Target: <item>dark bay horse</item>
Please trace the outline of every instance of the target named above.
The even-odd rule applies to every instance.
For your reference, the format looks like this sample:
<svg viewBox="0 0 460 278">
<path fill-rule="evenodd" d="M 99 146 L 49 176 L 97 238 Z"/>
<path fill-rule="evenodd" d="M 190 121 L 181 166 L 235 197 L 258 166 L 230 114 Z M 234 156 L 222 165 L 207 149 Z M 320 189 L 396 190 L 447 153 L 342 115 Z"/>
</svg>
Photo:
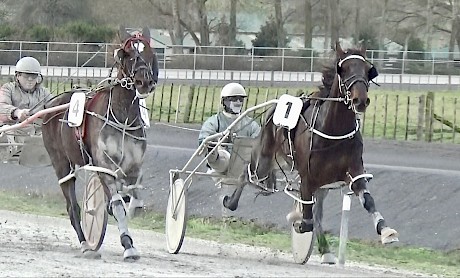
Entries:
<svg viewBox="0 0 460 278">
<path fill-rule="evenodd" d="M 71 223 L 77 234 L 83 253 L 91 253 L 82 230 L 80 215 L 80 210 L 75 191 L 75 177 L 74 173 L 76 166 L 89 165 L 106 169 L 117 175 L 112 175 L 99 171 L 97 172 L 108 199 L 107 208 L 117 221 L 120 234 L 120 240 L 123 247 L 125 260 L 135 260 L 140 258 L 139 254 L 133 245 L 133 240 L 128 230 L 128 218 L 123 197 L 119 194 L 123 188 L 140 184 L 142 177 L 141 168 L 146 148 L 146 140 L 144 126 L 140 113 L 139 99 L 147 97 L 155 88 L 158 78 L 158 61 L 151 41 L 149 29 L 145 28 L 140 32 L 131 35 L 122 27 L 117 35 L 121 42 L 120 48 L 115 49 L 114 56 L 117 72 L 116 78 L 112 78 L 108 84 L 86 93 L 82 124 L 74 127 L 69 125 L 69 115 L 74 112 L 72 107 L 64 111 L 47 114 L 43 120 L 43 136 L 44 144 L 50 156 L 54 170 L 60 182 L 60 186 L 67 203 L 67 210 Z M 73 92 L 67 92 L 54 99 L 47 107 L 53 107 L 70 102 Z"/>
<path fill-rule="evenodd" d="M 368 95 L 369 82 L 378 75 L 377 70 L 365 59 L 366 48 L 349 49 L 345 51 L 336 43 L 336 58 L 332 66 L 326 67 L 323 73 L 323 85 L 318 92 L 302 99 L 301 109 L 294 123 L 295 127 L 290 130 L 274 124 L 274 112 L 276 108 L 271 110 L 253 149 L 248 170 L 241 177 L 242 185 L 236 188 L 232 196 L 224 197 L 224 206 L 232 210 L 236 209 L 244 185 L 249 183 L 265 188 L 261 183 L 268 183 L 274 169 L 283 161 L 294 167 L 300 176 L 300 195 L 303 215 L 295 216 L 291 215 L 290 219 L 296 232 L 301 233 L 316 231 L 320 253 L 330 258 L 330 250 L 321 226 L 322 206 L 327 190 L 319 189 L 323 186 L 338 183 L 345 183 L 359 199 L 363 207 L 371 214 L 376 231 L 384 244 L 399 240 L 397 232 L 387 226 L 383 217 L 377 210 L 373 199 L 366 186 L 368 181 L 363 164 L 363 139 L 359 129 L 359 115 L 365 111 L 370 102 Z M 316 198 L 315 211 L 313 211 L 314 198 Z M 335 263 L 327 258 L 327 263 Z"/>
</svg>

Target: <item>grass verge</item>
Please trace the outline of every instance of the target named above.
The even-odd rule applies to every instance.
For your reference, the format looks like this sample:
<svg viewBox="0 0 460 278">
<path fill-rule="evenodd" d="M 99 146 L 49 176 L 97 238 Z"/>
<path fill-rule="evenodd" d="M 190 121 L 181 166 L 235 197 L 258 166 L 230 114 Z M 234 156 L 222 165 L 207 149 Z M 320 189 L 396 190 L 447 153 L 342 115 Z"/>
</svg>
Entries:
<svg viewBox="0 0 460 278">
<path fill-rule="evenodd" d="M 346 256 L 347 260 L 417 272 L 446 277 L 460 277 L 460 250 L 445 252 L 423 248 L 403 246 L 391 246 L 383 247 L 380 243 L 365 241 L 352 240 L 348 242 Z M 256 221 L 250 221 L 234 218 L 216 219 L 190 216 L 187 222 L 187 229 L 186 236 L 229 243 L 236 242 L 256 246 L 261 246 L 286 252 L 291 252 L 290 236 L 287 231 L 279 230 L 272 226 L 262 225 Z M 0 190 L 0 209 L 50 216 L 67 218 L 64 200 L 57 196 L 52 197 L 35 194 L 27 194 Z M 143 229 L 164 233 L 164 215 L 151 211 L 146 211 L 141 215 L 131 220 L 130 226 L 134 228 Z M 334 250 L 338 250 L 339 241 L 337 237 L 329 235 L 328 238 Z M 114 224 L 113 218 L 109 222 Z"/>
</svg>

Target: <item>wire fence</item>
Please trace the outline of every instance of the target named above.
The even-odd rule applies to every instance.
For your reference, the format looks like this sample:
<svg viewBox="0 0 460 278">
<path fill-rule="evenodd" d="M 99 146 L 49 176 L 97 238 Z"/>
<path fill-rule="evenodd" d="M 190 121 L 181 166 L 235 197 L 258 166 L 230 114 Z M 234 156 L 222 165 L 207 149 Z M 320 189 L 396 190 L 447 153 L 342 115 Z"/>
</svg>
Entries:
<svg viewBox="0 0 460 278">
<path fill-rule="evenodd" d="M 289 72 L 320 72 L 322 67 L 331 57 L 332 51 L 328 49 L 282 48 L 255 47 L 248 49 L 243 47 L 209 46 L 184 46 L 170 45 L 156 48 L 161 66 L 164 70 L 171 69 L 183 69 L 196 71 L 205 70 L 234 71 L 247 71 L 251 72 L 264 71 Z M 28 56 L 36 57 L 43 66 L 74 67 L 86 67 L 109 68 L 113 65 L 113 51 L 117 46 L 113 44 L 103 43 L 34 42 L 28 41 L 0 41 L 0 59 L 2 65 L 14 65 L 21 57 Z M 386 51 L 368 50 L 367 54 L 369 61 L 376 65 L 381 73 L 398 74 L 447 75 L 460 75 L 460 52 L 442 52 Z"/>
</svg>

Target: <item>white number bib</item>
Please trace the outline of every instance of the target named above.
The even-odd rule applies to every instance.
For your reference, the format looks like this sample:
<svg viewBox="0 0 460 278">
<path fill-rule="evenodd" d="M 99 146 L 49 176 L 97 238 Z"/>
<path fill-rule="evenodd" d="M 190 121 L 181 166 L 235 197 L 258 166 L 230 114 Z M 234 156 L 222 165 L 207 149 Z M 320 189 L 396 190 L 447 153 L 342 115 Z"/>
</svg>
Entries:
<svg viewBox="0 0 460 278">
<path fill-rule="evenodd" d="M 84 92 L 74 92 L 71 97 L 68 115 L 68 125 L 71 127 L 77 127 L 81 125 L 83 120 L 84 113 L 85 107 L 86 96 Z"/>
<path fill-rule="evenodd" d="M 287 94 L 283 94 L 279 99 L 277 103 L 273 117 L 273 122 L 275 125 L 284 127 L 290 130 L 294 128 L 297 124 L 303 105 L 303 101 L 299 98 Z"/>
</svg>

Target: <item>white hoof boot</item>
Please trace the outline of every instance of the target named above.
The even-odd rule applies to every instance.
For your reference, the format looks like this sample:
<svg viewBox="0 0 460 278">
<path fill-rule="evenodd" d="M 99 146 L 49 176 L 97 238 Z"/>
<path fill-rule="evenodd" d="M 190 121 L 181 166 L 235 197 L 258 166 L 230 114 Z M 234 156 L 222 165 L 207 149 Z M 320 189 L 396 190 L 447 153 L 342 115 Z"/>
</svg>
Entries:
<svg viewBox="0 0 460 278">
<path fill-rule="evenodd" d="M 326 253 L 321 256 L 321 263 L 324 264 L 336 264 L 336 258 L 334 254 L 332 253 Z"/>
<path fill-rule="evenodd" d="M 291 211 L 286 215 L 286 219 L 288 222 L 289 223 L 293 223 L 297 221 L 301 221 L 303 216 L 301 212 L 295 211 Z"/>
<path fill-rule="evenodd" d="M 124 261 L 135 261 L 141 258 L 136 248 L 132 247 L 130 248 L 125 250 L 123 254 Z"/>
<path fill-rule="evenodd" d="M 388 244 L 399 241 L 398 237 L 399 235 L 397 231 L 388 227 L 386 227 L 382 229 L 381 234 L 381 241 L 383 245 Z"/>
</svg>

